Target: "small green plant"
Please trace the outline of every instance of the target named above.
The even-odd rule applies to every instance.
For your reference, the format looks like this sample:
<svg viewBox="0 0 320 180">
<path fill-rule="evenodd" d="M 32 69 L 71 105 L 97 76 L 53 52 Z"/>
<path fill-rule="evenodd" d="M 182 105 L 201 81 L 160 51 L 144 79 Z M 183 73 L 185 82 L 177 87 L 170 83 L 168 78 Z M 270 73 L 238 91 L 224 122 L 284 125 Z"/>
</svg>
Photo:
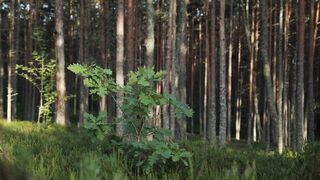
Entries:
<svg viewBox="0 0 320 180">
<path fill-rule="evenodd" d="M 109 133 L 111 131 L 111 127 L 107 124 L 106 120 L 107 114 L 106 112 L 100 112 L 97 117 L 91 114 L 87 113 L 85 115 L 85 119 L 84 128 L 91 134 L 99 140 L 103 140 Z"/>
<path fill-rule="evenodd" d="M 124 100 L 122 104 L 117 104 L 121 109 L 123 116 L 118 119 L 124 126 L 124 141 L 115 143 L 121 151 L 126 152 L 125 155 L 131 162 L 138 171 L 143 170 L 149 173 L 157 167 L 170 164 L 181 164 L 188 167 L 188 159 L 192 154 L 181 148 L 170 140 L 171 132 L 172 131 L 153 126 L 152 122 L 156 117 L 152 112 L 155 107 L 170 104 L 174 107 L 176 116 L 180 116 L 184 115 L 191 117 L 193 113 L 191 109 L 186 105 L 180 102 L 173 96 L 169 94 L 161 94 L 157 92 L 154 87 L 155 83 L 163 81 L 166 73 L 164 71 L 156 72 L 150 68 L 138 68 L 136 72 L 131 71 L 128 76 L 128 83 L 123 87 L 119 87 L 111 77 L 112 73 L 111 69 L 105 69 L 95 65 L 89 65 L 73 64 L 68 67 L 68 69 L 84 78 L 84 84 L 89 87 L 90 93 L 101 97 L 119 91 L 123 91 L 124 96 Z M 110 125 L 105 122 L 104 116 L 100 113 L 97 117 L 87 114 L 84 128 L 95 135 L 98 139 L 102 140 L 108 133 Z"/>
<path fill-rule="evenodd" d="M 54 76 L 55 78 L 55 74 L 56 64 L 54 59 L 48 59 L 44 54 L 40 54 L 37 52 L 33 52 L 33 60 L 29 62 L 27 66 L 16 64 L 16 73 L 20 76 L 24 78 L 28 81 L 39 91 L 40 97 L 40 102 L 37 122 L 40 123 L 41 121 L 46 122 L 50 122 L 52 119 L 52 111 L 51 107 L 54 102 L 56 98 L 55 83 Z"/>
<path fill-rule="evenodd" d="M 124 101 L 121 107 L 123 114 L 122 119 L 125 125 L 125 133 L 129 135 L 139 142 L 150 135 L 155 134 L 149 130 L 153 130 L 157 127 L 152 126 L 152 122 L 157 117 L 152 113 L 154 108 L 168 104 L 170 104 L 174 107 L 176 116 L 187 115 L 185 116 L 191 117 L 193 112 L 192 112 L 191 108 L 181 102 L 177 101 L 175 97 L 169 94 L 161 94 L 157 92 L 154 87 L 154 83 L 163 81 L 166 73 L 164 71 L 156 72 L 150 68 L 138 68 L 138 70 L 134 72 L 130 72 L 129 75 L 127 84 L 124 87 Z"/>
</svg>

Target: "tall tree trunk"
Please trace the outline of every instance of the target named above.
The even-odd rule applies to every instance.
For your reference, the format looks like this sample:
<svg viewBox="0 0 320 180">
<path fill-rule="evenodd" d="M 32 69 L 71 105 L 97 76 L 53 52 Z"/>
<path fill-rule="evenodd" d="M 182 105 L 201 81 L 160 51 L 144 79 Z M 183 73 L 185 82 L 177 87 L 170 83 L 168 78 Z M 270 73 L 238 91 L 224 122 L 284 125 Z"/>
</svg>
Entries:
<svg viewBox="0 0 320 180">
<path fill-rule="evenodd" d="M 177 84 L 175 84 L 175 91 L 180 102 L 186 103 L 187 96 L 186 95 L 186 71 L 187 49 L 187 37 L 186 32 L 188 32 L 186 28 L 187 26 L 187 6 L 189 2 L 189 0 L 179 0 L 178 3 L 177 27 L 176 49 L 175 68 L 176 72 Z M 186 137 L 186 118 L 187 117 L 183 116 L 181 118 L 177 118 L 176 121 L 176 137 L 180 139 L 185 139 Z"/>
<path fill-rule="evenodd" d="M 14 36 L 15 30 L 15 4 L 16 0 L 12 0 L 10 6 L 10 11 L 8 16 L 9 18 L 9 35 L 8 39 L 9 43 L 9 50 L 8 73 L 7 100 L 7 121 L 10 122 L 12 121 L 13 117 L 12 112 L 14 104 L 13 98 L 15 91 L 13 83 L 14 83 L 14 77 L 15 75 L 14 70 L 14 66 L 16 58 L 15 45 L 15 40 Z"/>
<path fill-rule="evenodd" d="M 128 71 L 134 70 L 135 52 L 135 42 L 134 44 L 135 36 L 134 17 L 135 16 L 134 9 L 134 0 L 128 0 L 128 10 L 127 15 L 128 13 L 127 24 L 127 55 L 128 67 Z"/>
<path fill-rule="evenodd" d="M 87 61 L 88 55 L 87 56 L 88 49 L 87 43 L 88 35 L 87 33 L 88 29 L 88 18 L 87 9 L 88 7 L 86 6 L 87 1 L 83 0 L 81 0 L 80 3 L 80 39 L 79 44 L 80 42 L 79 49 L 79 59 L 81 63 L 86 64 L 88 60 Z M 89 97 L 88 92 L 88 88 L 84 85 L 83 78 L 81 78 L 79 87 L 79 91 L 80 99 L 79 97 L 80 102 L 79 103 L 80 106 L 79 111 L 79 125 L 83 124 L 84 120 L 84 115 L 88 110 L 88 103 Z"/>
<path fill-rule="evenodd" d="M 101 61 L 100 63 L 102 67 L 106 68 L 107 66 L 107 56 L 106 37 L 107 33 L 106 30 L 107 20 L 106 15 L 106 11 L 107 9 L 105 0 L 100 0 L 100 37 L 101 35 L 100 44 L 100 51 Z M 102 97 L 101 98 L 99 103 L 100 108 L 100 112 L 107 112 L 107 96 L 105 95 Z"/>
<path fill-rule="evenodd" d="M 315 14 L 315 4 L 314 0 L 311 0 L 310 13 L 310 18 L 309 43 L 309 47 L 308 68 L 308 86 L 307 107 L 308 115 L 307 113 L 308 119 L 308 138 L 307 136 L 308 141 L 312 142 L 314 139 L 314 100 L 315 102 L 314 93 L 314 57 L 316 44 L 317 28 L 317 24 L 319 16 L 318 12 L 319 10 L 319 1 L 317 4 L 317 11 Z M 316 13 L 316 17 L 315 19 L 315 15 Z"/>
<path fill-rule="evenodd" d="M 227 115 L 226 88 L 226 50 L 225 29 L 225 0 L 221 0 L 220 3 L 220 27 L 219 34 L 220 54 L 219 79 L 219 98 L 220 108 L 219 113 L 220 117 L 219 132 L 219 142 L 222 146 L 226 144 L 226 139 L 227 119 Z"/>
<path fill-rule="evenodd" d="M 254 115 L 253 112 L 253 98 L 254 74 L 254 52 L 255 34 L 255 18 L 254 7 L 252 7 L 252 18 L 251 22 L 250 41 L 249 49 L 250 57 L 250 65 L 249 70 L 250 68 L 249 79 L 249 99 L 248 104 L 247 129 L 247 143 L 250 144 L 251 144 L 252 140 L 252 124 Z"/>
<path fill-rule="evenodd" d="M 145 41 L 146 47 L 146 66 L 148 67 L 152 67 L 154 63 L 154 55 L 155 43 L 154 26 L 154 13 L 153 0 L 147 0 L 147 36 Z"/>
<path fill-rule="evenodd" d="M 267 16 L 268 18 L 267 11 L 267 0 L 261 0 L 261 51 L 261 55 L 263 63 L 263 71 L 266 87 L 265 85 L 267 105 L 270 117 L 275 123 L 275 125 L 278 121 L 278 116 L 275 103 L 273 90 L 272 84 L 270 67 L 268 51 L 268 28 L 267 23 L 268 25 Z M 282 150 L 279 147 L 278 151 L 281 153 Z"/>
<path fill-rule="evenodd" d="M 238 47 L 237 57 L 238 61 L 237 68 L 237 74 L 236 97 L 236 121 L 235 126 L 236 140 L 240 140 L 241 121 L 241 109 L 242 103 L 241 99 L 242 89 L 242 82 L 241 77 L 242 79 L 241 72 L 241 62 L 242 38 L 241 23 L 240 8 L 241 4 L 239 2 L 238 7 L 239 7 L 239 11 L 238 15 L 239 17 L 238 32 Z"/>
<path fill-rule="evenodd" d="M 289 103 L 288 99 L 289 93 L 289 49 L 288 51 L 289 45 L 289 41 L 290 23 L 291 11 L 289 5 L 289 0 L 285 0 L 285 7 L 284 36 L 284 80 L 283 85 L 284 83 L 283 96 L 283 114 L 284 134 L 284 143 L 286 146 L 290 146 L 290 133 L 289 108 Z"/>
<path fill-rule="evenodd" d="M 297 70 L 297 83 L 296 108 L 296 112 L 297 144 L 297 149 L 302 152 L 304 143 L 303 132 L 304 110 L 304 60 L 304 56 L 305 26 L 305 0 L 299 0 L 299 16 L 298 21 L 299 19 L 298 38 L 298 46 L 297 51 L 298 49 Z"/>
<path fill-rule="evenodd" d="M 231 115 L 232 109 L 232 105 L 231 107 L 232 101 L 232 65 L 233 47 L 233 0 L 231 0 L 230 20 L 229 45 L 229 54 L 228 73 L 228 93 L 227 106 L 227 110 L 228 114 L 227 117 L 228 121 L 227 126 L 227 135 L 228 141 L 231 141 L 231 119 L 232 113 Z"/>
<path fill-rule="evenodd" d="M 4 58 L 2 50 L 2 43 L 3 45 L 2 36 L 2 32 L 3 26 L 2 15 L 0 14 L 0 45 L 0 118 L 3 119 L 4 117 L 4 101 L 3 97 L 4 81 Z M 3 2 L 3 0 L 0 0 L 0 4 L 4 3 Z"/>
<path fill-rule="evenodd" d="M 65 99 L 66 93 L 65 72 L 65 61 L 64 46 L 64 42 L 63 21 L 63 5 L 62 0 L 55 0 L 55 28 L 56 34 L 55 47 L 55 51 L 57 63 L 56 79 L 57 97 L 56 118 L 56 122 L 59 124 L 66 126 L 68 121 L 66 113 L 66 104 Z"/>
<path fill-rule="evenodd" d="M 124 0 L 118 0 L 117 15 L 117 24 L 116 35 L 117 43 L 116 62 L 116 83 L 121 87 L 125 86 L 124 85 Z M 117 93 L 117 104 L 121 106 L 123 102 L 123 94 L 120 90 Z M 121 123 L 117 123 L 116 131 L 119 136 L 122 136 L 123 132 L 123 127 Z M 116 112 L 116 116 L 117 118 L 121 118 L 122 116 L 122 112 L 119 106 L 118 105 Z"/>
<path fill-rule="evenodd" d="M 170 87 L 172 87 L 172 83 L 174 75 L 173 76 L 174 48 L 175 32 L 176 6 L 176 1 L 170 1 L 169 8 L 168 32 L 167 33 L 166 55 L 165 60 L 166 58 L 166 64 L 167 76 L 164 85 L 164 92 L 166 93 L 170 93 Z M 170 129 L 174 131 L 174 123 L 174 119 L 171 115 L 171 109 L 172 109 L 169 105 L 165 105 L 163 111 L 163 127 L 166 128 L 172 128 Z"/>
<path fill-rule="evenodd" d="M 282 152 L 283 150 L 283 103 L 283 99 L 284 79 L 284 66 L 283 47 L 283 21 L 284 8 L 283 5 L 283 0 L 281 0 L 279 1 L 280 5 L 279 22 L 279 31 L 278 46 L 279 44 L 278 53 L 278 58 L 279 62 L 278 67 L 278 82 L 279 80 L 278 87 L 278 96 L 277 100 L 278 116 L 278 122 L 277 126 L 278 130 L 278 146 L 280 151 Z"/>
<path fill-rule="evenodd" d="M 209 83 L 210 91 L 208 113 L 208 139 L 211 144 L 215 144 L 217 139 L 216 138 L 216 106 L 216 60 L 217 56 L 216 49 L 216 8 L 215 1 L 211 1 L 211 18 L 210 16 L 211 23 L 211 38 L 210 49 L 211 53 L 210 64 Z"/>
</svg>

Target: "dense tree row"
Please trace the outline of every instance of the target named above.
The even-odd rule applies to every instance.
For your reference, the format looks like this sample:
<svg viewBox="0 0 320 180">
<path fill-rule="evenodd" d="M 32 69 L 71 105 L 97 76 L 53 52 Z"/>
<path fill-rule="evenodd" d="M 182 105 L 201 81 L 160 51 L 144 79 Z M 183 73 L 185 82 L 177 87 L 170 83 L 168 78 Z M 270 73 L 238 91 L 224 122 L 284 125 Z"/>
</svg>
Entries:
<svg viewBox="0 0 320 180">
<path fill-rule="evenodd" d="M 0 60 L 0 117 L 6 117 L 9 122 L 13 119 L 35 120 L 39 98 L 39 94 L 31 84 L 17 75 L 15 69 L 16 64 L 27 65 L 33 58 L 32 53 L 35 51 L 56 59 L 56 85 L 57 97 L 54 107 L 56 111 L 56 122 L 63 125 L 84 123 L 84 112 L 108 111 L 108 122 L 122 116 L 121 110 L 113 103 L 112 96 L 104 96 L 98 99 L 90 95 L 81 78 L 66 70 L 66 66 L 73 63 L 89 64 L 94 63 L 113 70 L 117 84 L 124 85 L 127 80 L 124 75 L 140 66 L 152 67 L 156 70 L 166 70 L 167 74 L 164 83 L 153 84 L 158 93 L 173 93 L 179 100 L 190 105 L 194 111 L 194 118 L 175 118 L 172 106 L 168 105 L 163 108 L 157 108 L 153 111 L 158 117 L 154 124 L 171 129 L 177 138 L 184 138 L 195 135 L 202 137 L 211 143 L 224 145 L 233 138 L 238 140 L 247 138 L 247 143 L 263 142 L 270 146 L 276 144 L 280 153 L 287 147 L 302 150 L 305 141 L 313 141 L 320 132 L 320 123 L 315 121 L 319 116 L 320 88 L 320 74 L 317 38 L 320 10 L 320 1 L 290 0 L 273 1 L 269 0 L 218 1 L 206 0 L 147 0 L 143 1 L 125 0 L 68 0 L 64 1 L 60 0 L 51 1 L 45 0 L 2 0 L 0 22 L 1 27 Z M 117 92 L 116 97 L 118 103 L 123 102 L 123 93 Z M 119 123 L 116 127 L 119 136 L 123 131 Z"/>
</svg>

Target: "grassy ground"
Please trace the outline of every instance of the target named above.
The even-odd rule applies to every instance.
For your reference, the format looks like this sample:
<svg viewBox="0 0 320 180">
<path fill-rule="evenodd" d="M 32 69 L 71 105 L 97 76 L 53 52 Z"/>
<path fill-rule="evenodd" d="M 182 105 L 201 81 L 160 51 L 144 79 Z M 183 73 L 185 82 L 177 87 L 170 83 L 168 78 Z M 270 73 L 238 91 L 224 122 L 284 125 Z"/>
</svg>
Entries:
<svg viewBox="0 0 320 180">
<path fill-rule="evenodd" d="M 241 142 L 235 142 L 224 148 L 217 148 L 211 147 L 200 141 L 192 141 L 180 142 L 181 146 L 193 153 L 189 168 L 181 168 L 173 167 L 171 171 L 161 172 L 156 172 L 146 175 L 142 173 L 138 176 L 134 173 L 127 160 L 108 142 L 100 143 L 96 142 L 92 142 L 90 137 L 85 131 L 77 129 L 66 129 L 61 127 L 55 126 L 46 127 L 26 122 L 15 122 L 11 124 L 0 122 L 0 161 L 5 165 L 0 165 L 0 179 L 4 179 L 4 174 L 8 174 L 8 179 L 77 179 L 87 180 L 98 179 L 204 179 L 316 179 L 320 179 L 320 144 L 314 144 L 307 147 L 304 153 L 300 154 L 292 151 L 288 151 L 282 155 L 277 154 L 272 151 L 265 151 L 262 145 L 256 145 L 249 147 Z"/>
</svg>

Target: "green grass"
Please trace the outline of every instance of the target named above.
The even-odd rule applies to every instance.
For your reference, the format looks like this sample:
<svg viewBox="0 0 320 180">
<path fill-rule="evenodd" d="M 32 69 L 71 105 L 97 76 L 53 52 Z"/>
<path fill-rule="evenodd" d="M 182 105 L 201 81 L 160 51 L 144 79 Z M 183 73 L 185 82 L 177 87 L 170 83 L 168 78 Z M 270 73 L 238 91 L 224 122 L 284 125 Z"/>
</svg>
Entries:
<svg viewBox="0 0 320 180">
<path fill-rule="evenodd" d="M 318 143 L 308 146 L 302 155 L 292 151 L 288 151 L 282 155 L 279 155 L 273 151 L 265 151 L 262 145 L 247 146 L 242 142 L 235 142 L 223 148 L 218 148 L 212 147 L 205 143 L 200 141 L 190 141 L 180 142 L 181 146 L 193 153 L 189 168 L 181 167 L 172 168 L 172 171 L 153 173 L 147 175 L 143 173 L 138 174 L 131 169 L 133 169 L 125 158 L 123 154 L 119 153 L 109 142 L 92 142 L 90 137 L 84 130 L 78 129 L 69 129 L 57 126 L 51 126 L 47 127 L 27 122 L 15 122 L 8 124 L 4 122 L 0 122 L 0 160 L 6 167 L 3 171 L 10 175 L 10 179 L 23 179 L 23 177 L 30 179 L 55 179 L 59 180 L 68 179 L 113 179 L 117 180 L 130 179 L 269 179 L 320 179 L 320 144 Z M 0 176 L 1 174 L 1 164 L 0 166 Z"/>
</svg>

